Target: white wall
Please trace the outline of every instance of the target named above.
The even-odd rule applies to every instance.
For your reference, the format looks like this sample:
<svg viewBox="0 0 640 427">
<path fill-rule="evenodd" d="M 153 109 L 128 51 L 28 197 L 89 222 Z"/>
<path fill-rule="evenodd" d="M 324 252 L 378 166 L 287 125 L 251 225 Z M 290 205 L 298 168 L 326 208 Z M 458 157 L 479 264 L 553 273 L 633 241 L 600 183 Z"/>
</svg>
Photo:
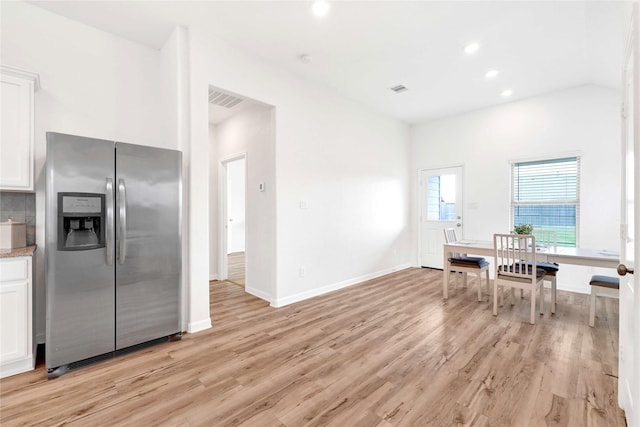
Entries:
<svg viewBox="0 0 640 427">
<path fill-rule="evenodd" d="M 42 88 L 35 95 L 35 162 L 36 184 L 36 240 L 38 247 L 35 257 L 36 273 L 36 332 L 39 343 L 44 341 L 45 309 L 44 266 L 45 182 L 44 169 L 46 149 L 45 132 L 52 131 L 167 148 L 176 148 L 176 141 L 166 133 L 171 122 L 164 108 L 161 80 L 162 61 L 158 51 L 122 39 L 22 2 L 1 2 L 1 39 L 0 60 L 4 64 L 40 73 Z"/>
<path fill-rule="evenodd" d="M 189 72 L 188 49 L 188 31 L 183 27 L 177 27 L 168 38 L 160 52 L 162 65 L 162 79 L 161 84 L 167 118 L 166 125 L 167 129 L 166 138 L 171 141 L 175 141 L 178 149 L 182 151 L 182 177 L 183 181 L 182 202 L 182 293 L 181 297 L 182 309 L 182 330 L 193 332 L 197 329 L 207 329 L 211 324 L 210 317 L 202 317 L 198 314 L 198 324 L 194 323 L 195 313 L 199 311 L 193 309 L 194 296 L 190 291 L 190 280 L 189 267 L 190 263 L 189 250 L 189 233 L 197 233 L 198 229 L 193 229 L 189 223 L 189 188 L 190 164 L 189 111 Z"/>
<path fill-rule="evenodd" d="M 409 127 L 401 122 L 373 113 L 311 85 L 295 75 L 282 72 L 237 51 L 207 32 L 207 28 L 190 28 L 192 79 L 192 136 L 194 145 L 208 144 L 207 95 L 208 86 L 212 85 L 274 106 L 276 119 L 275 182 L 266 180 L 267 192 L 277 191 L 277 206 L 265 213 L 265 221 L 274 224 L 264 228 L 269 231 L 262 237 L 263 256 L 273 257 L 273 262 L 260 278 L 275 294 L 271 301 L 273 305 L 281 305 L 337 288 L 408 265 L 413 258 L 409 230 Z M 299 209 L 301 200 L 307 204 L 307 209 Z M 300 266 L 305 268 L 305 277 L 300 277 Z M 198 244 L 207 245 L 206 235 Z"/>
<path fill-rule="evenodd" d="M 220 279 L 218 253 L 218 246 L 220 246 L 218 238 L 219 231 L 218 216 L 218 195 L 219 191 L 218 186 L 218 160 L 216 130 L 216 126 L 210 123 L 208 127 L 209 157 L 209 186 L 210 190 L 209 199 L 209 280 L 216 280 Z"/>
<path fill-rule="evenodd" d="M 465 168 L 464 201 L 465 238 L 491 240 L 493 232 L 508 232 L 510 228 L 510 161 L 516 159 L 551 158 L 570 153 L 581 155 L 581 175 L 579 245 L 583 247 L 614 250 L 618 249 L 620 181 L 620 98 L 616 91 L 596 86 L 582 86 L 576 88 L 429 122 L 415 126 L 412 131 L 412 168 L 416 178 L 418 170 L 463 163 Z M 563 265 L 558 276 L 558 288 L 587 293 L 589 278 L 595 269 Z M 416 183 L 414 178 L 414 224 L 417 224 L 418 196 Z"/>
</svg>

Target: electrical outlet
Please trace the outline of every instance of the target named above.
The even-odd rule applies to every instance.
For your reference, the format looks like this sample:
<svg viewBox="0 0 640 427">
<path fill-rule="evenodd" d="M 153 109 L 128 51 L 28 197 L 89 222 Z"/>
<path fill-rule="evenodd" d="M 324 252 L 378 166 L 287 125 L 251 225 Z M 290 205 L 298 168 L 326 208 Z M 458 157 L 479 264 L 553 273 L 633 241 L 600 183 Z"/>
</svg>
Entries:
<svg viewBox="0 0 640 427">
<path fill-rule="evenodd" d="M 305 277 L 307 272 L 306 271 L 306 267 L 304 266 L 300 266 L 299 269 L 299 276 L 301 277 Z"/>
</svg>

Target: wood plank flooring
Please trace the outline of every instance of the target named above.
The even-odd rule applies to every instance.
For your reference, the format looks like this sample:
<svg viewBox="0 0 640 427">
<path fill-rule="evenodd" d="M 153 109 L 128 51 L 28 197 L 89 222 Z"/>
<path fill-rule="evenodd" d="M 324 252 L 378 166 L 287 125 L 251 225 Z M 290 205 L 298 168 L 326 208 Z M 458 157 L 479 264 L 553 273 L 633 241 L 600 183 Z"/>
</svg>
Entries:
<svg viewBox="0 0 640 427">
<path fill-rule="evenodd" d="M 232 282 L 240 286 L 244 287 L 246 283 L 245 282 L 245 252 L 235 252 L 228 255 L 228 272 L 227 277 L 228 281 Z"/>
<path fill-rule="evenodd" d="M 180 342 L 170 342 L 78 370 L 47 382 L 45 368 L 0 380 L 0 422 L 3 427 L 20 425 L 123 426 L 455 426 L 625 426 L 624 415 L 617 405 L 618 300 L 599 299 L 595 329 L 588 326 L 587 296 L 559 291 L 557 314 L 538 317 L 536 325 L 528 324 L 528 295 L 512 307 L 507 304 L 494 318 L 488 299 L 477 303 L 474 286 L 454 291 L 446 303 L 441 296 L 441 271 L 425 269 L 408 269 L 277 310 L 230 282 L 212 282 L 210 287 L 213 328 L 197 334 L 187 334 Z"/>
</svg>

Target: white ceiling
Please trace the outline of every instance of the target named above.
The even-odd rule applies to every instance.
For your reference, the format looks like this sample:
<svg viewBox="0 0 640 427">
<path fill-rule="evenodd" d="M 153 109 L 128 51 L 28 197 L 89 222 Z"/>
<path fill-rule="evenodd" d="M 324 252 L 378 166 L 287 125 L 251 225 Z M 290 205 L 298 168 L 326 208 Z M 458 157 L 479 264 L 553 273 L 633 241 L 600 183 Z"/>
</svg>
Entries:
<svg viewBox="0 0 640 427">
<path fill-rule="evenodd" d="M 159 50 L 176 25 L 205 25 L 221 38 L 238 48 L 370 108 L 411 123 L 463 112 L 589 83 L 615 88 L 619 87 L 622 50 L 622 6 L 620 2 L 574 1 L 449 1 L 333 1 L 328 15 L 320 20 L 311 14 L 311 1 L 168 1 L 34 1 L 30 3 Z M 481 44 L 479 51 L 470 57 L 463 53 L 464 46 L 472 40 Z M 494 68 L 502 71 L 497 78 L 487 82 L 483 74 Z M 405 85 L 409 90 L 398 95 L 388 89 L 399 84 Z M 498 95 L 505 88 L 513 89 L 513 95 L 506 100 Z M 314 58 L 308 64 L 298 60 L 303 53 Z"/>
</svg>

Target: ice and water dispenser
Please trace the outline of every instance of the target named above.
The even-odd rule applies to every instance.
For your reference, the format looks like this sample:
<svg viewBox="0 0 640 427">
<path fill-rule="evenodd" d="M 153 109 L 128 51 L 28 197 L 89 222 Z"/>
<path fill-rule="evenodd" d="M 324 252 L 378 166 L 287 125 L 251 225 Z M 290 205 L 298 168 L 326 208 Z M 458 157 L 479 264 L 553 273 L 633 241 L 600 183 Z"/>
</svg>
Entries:
<svg viewBox="0 0 640 427">
<path fill-rule="evenodd" d="M 90 193 L 58 193 L 58 250 L 68 251 L 100 248 L 105 246 L 105 195 Z"/>
</svg>

